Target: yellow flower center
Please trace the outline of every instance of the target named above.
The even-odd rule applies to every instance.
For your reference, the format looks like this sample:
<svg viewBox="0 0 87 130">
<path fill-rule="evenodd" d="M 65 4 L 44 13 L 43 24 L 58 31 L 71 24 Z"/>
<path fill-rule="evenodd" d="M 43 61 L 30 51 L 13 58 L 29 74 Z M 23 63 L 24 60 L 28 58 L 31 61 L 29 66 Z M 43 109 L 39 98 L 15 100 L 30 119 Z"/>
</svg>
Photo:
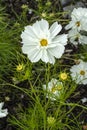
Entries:
<svg viewBox="0 0 87 130">
<path fill-rule="evenodd" d="M 81 75 L 85 75 L 85 71 L 83 70 L 81 70 L 80 73 Z"/>
<path fill-rule="evenodd" d="M 23 65 L 19 64 L 16 69 L 17 71 L 21 71 L 23 69 Z"/>
<path fill-rule="evenodd" d="M 46 17 L 46 13 L 42 13 L 42 17 Z"/>
<path fill-rule="evenodd" d="M 77 21 L 76 24 L 77 27 L 81 26 L 80 25 L 80 21 Z"/>
<path fill-rule="evenodd" d="M 62 80 L 66 80 L 67 78 L 67 74 L 66 73 L 62 73 L 61 72 L 60 77 Z"/>
<path fill-rule="evenodd" d="M 63 86 L 62 85 L 58 85 L 57 88 L 58 91 L 62 90 Z"/>
<path fill-rule="evenodd" d="M 62 90 L 63 86 L 61 84 L 57 84 L 59 85 L 54 85 L 56 86 L 52 87 L 51 92 L 53 92 L 54 94 L 54 92 Z"/>
<path fill-rule="evenodd" d="M 52 86 L 51 92 L 55 92 L 57 90 L 55 86 L 53 88 Z"/>
<path fill-rule="evenodd" d="M 48 45 L 48 41 L 46 39 L 42 39 L 40 42 L 41 46 L 47 46 Z"/>
</svg>

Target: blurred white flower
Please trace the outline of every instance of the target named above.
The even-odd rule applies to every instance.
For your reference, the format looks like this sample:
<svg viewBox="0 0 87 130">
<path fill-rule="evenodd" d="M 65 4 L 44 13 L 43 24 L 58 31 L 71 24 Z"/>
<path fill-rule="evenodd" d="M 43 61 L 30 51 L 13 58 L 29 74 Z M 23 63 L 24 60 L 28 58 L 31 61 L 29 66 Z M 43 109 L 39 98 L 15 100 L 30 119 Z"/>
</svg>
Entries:
<svg viewBox="0 0 87 130">
<path fill-rule="evenodd" d="M 61 58 L 62 54 L 63 55 L 65 48 L 64 46 L 67 44 L 67 36 L 66 34 L 58 35 L 57 37 L 57 34 L 61 31 L 62 27 L 61 25 L 56 22 L 52 24 L 52 25 L 49 29 L 49 24 L 46 20 L 42 19 L 43 20 L 37 21 L 31 26 L 26 26 L 24 32 L 22 32 L 21 36 L 23 45 L 22 48 L 23 53 L 27 54 L 29 59 L 30 59 L 31 62 L 37 62 L 41 59 L 42 61 L 47 63 L 48 62 L 54 64 L 55 62 L 55 58 Z"/>
<path fill-rule="evenodd" d="M 49 81 L 47 88 L 46 85 L 43 85 L 43 89 L 46 90 L 47 90 L 47 94 L 46 97 L 51 99 L 52 100 L 56 100 L 56 96 L 57 97 L 59 98 L 63 92 L 64 88 L 62 82 L 60 82 L 56 79 L 52 78 L 50 82 Z"/>
<path fill-rule="evenodd" d="M 70 70 L 72 79 L 76 81 L 77 84 L 85 84 L 83 85 L 87 84 L 87 62 L 85 62 L 81 61 L 79 64 L 75 65 L 72 66 Z"/>
<path fill-rule="evenodd" d="M 67 24 L 65 28 L 66 30 L 72 28 L 73 29 L 77 29 L 78 31 L 82 30 L 87 31 L 87 26 L 86 28 L 87 24 L 87 9 L 85 8 L 80 7 L 76 9 L 75 7 L 71 14 L 71 20 L 69 24 L 68 25 Z"/>
<path fill-rule="evenodd" d="M 31 9 L 30 8 L 28 13 L 31 14 L 32 14 L 33 10 Z"/>
<path fill-rule="evenodd" d="M 4 102 L 1 102 L 0 105 L 0 118 L 6 117 L 8 113 L 8 111 L 9 110 L 5 109 L 2 110 L 2 108 L 4 104 Z"/>
<path fill-rule="evenodd" d="M 83 103 L 87 102 L 87 98 L 85 97 L 81 99 L 82 103 Z"/>
<path fill-rule="evenodd" d="M 83 35 L 82 35 L 75 29 L 73 29 L 68 32 L 68 37 L 71 43 L 75 45 L 79 44 L 78 43 L 83 45 L 86 44 L 87 44 L 87 36 Z"/>
</svg>

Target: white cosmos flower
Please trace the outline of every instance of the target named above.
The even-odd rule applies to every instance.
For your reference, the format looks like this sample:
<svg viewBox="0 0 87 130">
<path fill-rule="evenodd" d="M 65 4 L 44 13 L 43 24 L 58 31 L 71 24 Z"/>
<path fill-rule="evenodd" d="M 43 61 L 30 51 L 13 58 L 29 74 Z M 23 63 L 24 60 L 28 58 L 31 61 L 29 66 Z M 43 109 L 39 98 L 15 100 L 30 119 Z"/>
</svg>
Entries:
<svg viewBox="0 0 87 130">
<path fill-rule="evenodd" d="M 85 62 L 81 61 L 79 64 L 75 65 L 72 66 L 70 70 L 72 79 L 76 81 L 77 84 L 85 84 L 83 85 L 87 84 L 87 62 Z"/>
<path fill-rule="evenodd" d="M 87 102 L 87 98 L 85 97 L 81 99 L 82 103 L 83 103 Z"/>
<path fill-rule="evenodd" d="M 83 35 L 82 35 L 75 29 L 73 29 L 68 32 L 68 37 L 71 43 L 74 43 L 72 44 L 77 45 L 78 43 L 83 45 L 86 44 L 87 44 L 87 36 Z"/>
<path fill-rule="evenodd" d="M 46 85 L 43 85 L 43 89 L 46 90 L 47 90 L 47 94 L 46 97 L 51 99 L 52 100 L 56 100 L 57 96 L 59 99 L 60 97 L 63 92 L 64 88 L 62 82 L 60 82 L 56 79 L 52 78 L 50 82 L 49 81 L 47 88 Z"/>
<path fill-rule="evenodd" d="M 4 102 L 1 102 L 0 105 L 0 118 L 6 117 L 8 113 L 8 110 L 6 109 L 2 109 L 2 108 L 4 104 Z"/>
<path fill-rule="evenodd" d="M 27 54 L 29 59 L 30 59 L 31 62 L 37 62 L 41 59 L 42 61 L 47 63 L 48 62 L 53 64 L 55 63 L 55 59 L 54 57 L 58 58 L 62 58 L 61 57 L 64 52 L 65 47 L 64 47 L 67 43 L 67 36 L 66 34 L 58 35 L 57 37 L 57 34 L 61 31 L 62 27 L 61 25 L 56 22 L 52 24 L 50 28 L 49 29 L 49 24 L 46 20 L 42 19 L 43 20 L 37 21 L 31 26 L 26 26 L 24 32 L 22 32 L 21 36 L 23 45 L 22 48 L 23 53 Z"/>
<path fill-rule="evenodd" d="M 65 28 L 66 30 L 72 28 L 73 29 L 77 29 L 78 31 L 82 30 L 87 31 L 87 9 L 85 8 L 79 7 L 81 8 L 77 8 L 77 10 L 75 7 L 71 14 L 71 20 L 69 24 L 68 25 L 67 24 Z"/>
</svg>

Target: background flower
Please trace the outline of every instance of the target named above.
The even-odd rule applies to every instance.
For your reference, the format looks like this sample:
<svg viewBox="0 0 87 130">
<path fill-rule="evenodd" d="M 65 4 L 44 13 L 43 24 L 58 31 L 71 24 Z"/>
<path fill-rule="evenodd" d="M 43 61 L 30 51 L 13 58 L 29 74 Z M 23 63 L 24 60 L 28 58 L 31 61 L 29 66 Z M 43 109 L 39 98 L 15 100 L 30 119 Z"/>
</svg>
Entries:
<svg viewBox="0 0 87 130">
<path fill-rule="evenodd" d="M 45 20 L 41 19 L 43 20 L 37 21 L 31 26 L 26 26 L 24 32 L 22 32 L 21 36 L 23 45 L 22 48 L 23 53 L 27 54 L 29 59 L 30 59 L 31 62 L 37 62 L 41 59 L 42 61 L 47 63 L 48 62 L 53 64 L 55 63 L 55 59 L 54 57 L 58 58 L 62 58 L 61 57 L 64 52 L 65 47 L 64 47 L 67 43 L 67 36 L 66 34 L 60 35 L 57 36 L 57 34 L 61 31 L 62 27 L 61 25 L 56 22 L 52 24 L 50 28 L 49 27 L 49 23 Z"/>
<path fill-rule="evenodd" d="M 53 100 L 56 100 L 56 97 L 60 97 L 60 96 L 62 93 L 64 89 L 63 86 L 62 82 L 60 82 L 56 79 L 52 78 L 50 82 L 49 81 L 48 85 L 46 89 L 46 85 L 43 85 L 43 89 L 46 90 L 47 90 L 47 98 L 49 98 Z"/>
<path fill-rule="evenodd" d="M 79 64 L 75 65 L 72 66 L 70 70 L 72 79 L 76 81 L 77 84 L 85 84 L 83 85 L 87 84 L 87 62 L 85 62 L 81 61 Z"/>
<path fill-rule="evenodd" d="M 77 29 L 78 31 L 83 30 L 87 31 L 86 24 L 87 26 L 87 9 L 85 8 L 79 7 L 81 8 L 77 8 L 77 10 L 75 7 L 71 14 L 71 20 L 67 26 L 66 25 L 65 29 L 71 29 L 69 28 L 73 29 Z"/>
<path fill-rule="evenodd" d="M 84 45 L 82 44 L 87 44 L 87 36 L 83 35 L 82 35 L 75 29 L 73 29 L 69 31 L 68 34 L 68 38 L 71 40 L 69 41 L 75 45 L 79 44 L 77 43 Z"/>
<path fill-rule="evenodd" d="M 2 101 L 0 104 L 0 118 L 6 117 L 8 113 L 8 111 L 9 110 L 5 109 L 2 110 L 2 108 L 4 104 Z"/>
</svg>

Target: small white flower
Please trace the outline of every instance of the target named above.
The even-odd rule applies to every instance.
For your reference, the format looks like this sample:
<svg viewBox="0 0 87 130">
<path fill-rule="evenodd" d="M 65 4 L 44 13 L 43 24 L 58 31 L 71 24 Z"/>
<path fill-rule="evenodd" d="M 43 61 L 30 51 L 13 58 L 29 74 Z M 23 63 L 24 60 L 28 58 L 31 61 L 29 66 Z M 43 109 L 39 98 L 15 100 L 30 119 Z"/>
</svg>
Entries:
<svg viewBox="0 0 87 130">
<path fill-rule="evenodd" d="M 72 28 L 73 29 L 77 29 L 78 31 L 82 30 L 87 31 L 87 9 L 85 8 L 79 7 L 81 8 L 77 8 L 77 10 L 75 7 L 71 14 L 71 20 L 69 24 L 65 27 L 66 30 Z"/>
<path fill-rule="evenodd" d="M 0 105 L 0 118 L 6 117 L 8 113 L 8 111 L 9 110 L 5 109 L 2 110 L 2 108 L 4 104 L 4 102 L 1 102 Z"/>
<path fill-rule="evenodd" d="M 83 35 L 82 35 L 75 29 L 71 30 L 70 30 L 68 34 L 68 38 L 69 38 L 71 43 L 75 45 L 79 44 L 78 43 L 83 45 L 86 44 L 87 44 L 87 36 Z"/>
<path fill-rule="evenodd" d="M 56 79 L 52 78 L 50 82 L 49 81 L 48 85 L 46 89 L 46 85 L 43 85 L 43 89 L 46 90 L 47 90 L 47 96 L 45 97 L 52 99 L 52 100 L 56 100 L 56 96 L 57 97 L 59 98 L 61 95 L 64 89 L 63 86 L 62 82 L 60 82 Z"/>
<path fill-rule="evenodd" d="M 85 97 L 81 99 L 82 103 L 83 103 L 87 102 L 87 98 Z"/>
<path fill-rule="evenodd" d="M 72 79 L 76 81 L 77 84 L 85 84 L 83 85 L 87 84 L 87 62 L 85 62 L 81 61 L 79 64 L 75 65 L 72 66 L 70 70 Z"/>
<path fill-rule="evenodd" d="M 41 59 L 42 61 L 47 63 L 48 62 L 54 64 L 55 62 L 55 58 L 61 58 L 62 54 L 63 55 L 65 48 L 64 46 L 67 44 L 67 36 L 66 34 L 58 35 L 57 37 L 57 34 L 61 31 L 62 27 L 61 25 L 56 22 L 52 24 L 50 28 L 49 29 L 49 24 L 46 20 L 42 19 L 43 20 L 37 21 L 31 26 L 26 26 L 24 32 L 22 32 L 21 36 L 23 45 L 22 48 L 23 53 L 27 54 L 29 59 L 30 59 L 31 62 L 37 62 Z"/>
<path fill-rule="evenodd" d="M 32 14 L 33 10 L 31 9 L 29 9 L 29 14 Z"/>
</svg>

